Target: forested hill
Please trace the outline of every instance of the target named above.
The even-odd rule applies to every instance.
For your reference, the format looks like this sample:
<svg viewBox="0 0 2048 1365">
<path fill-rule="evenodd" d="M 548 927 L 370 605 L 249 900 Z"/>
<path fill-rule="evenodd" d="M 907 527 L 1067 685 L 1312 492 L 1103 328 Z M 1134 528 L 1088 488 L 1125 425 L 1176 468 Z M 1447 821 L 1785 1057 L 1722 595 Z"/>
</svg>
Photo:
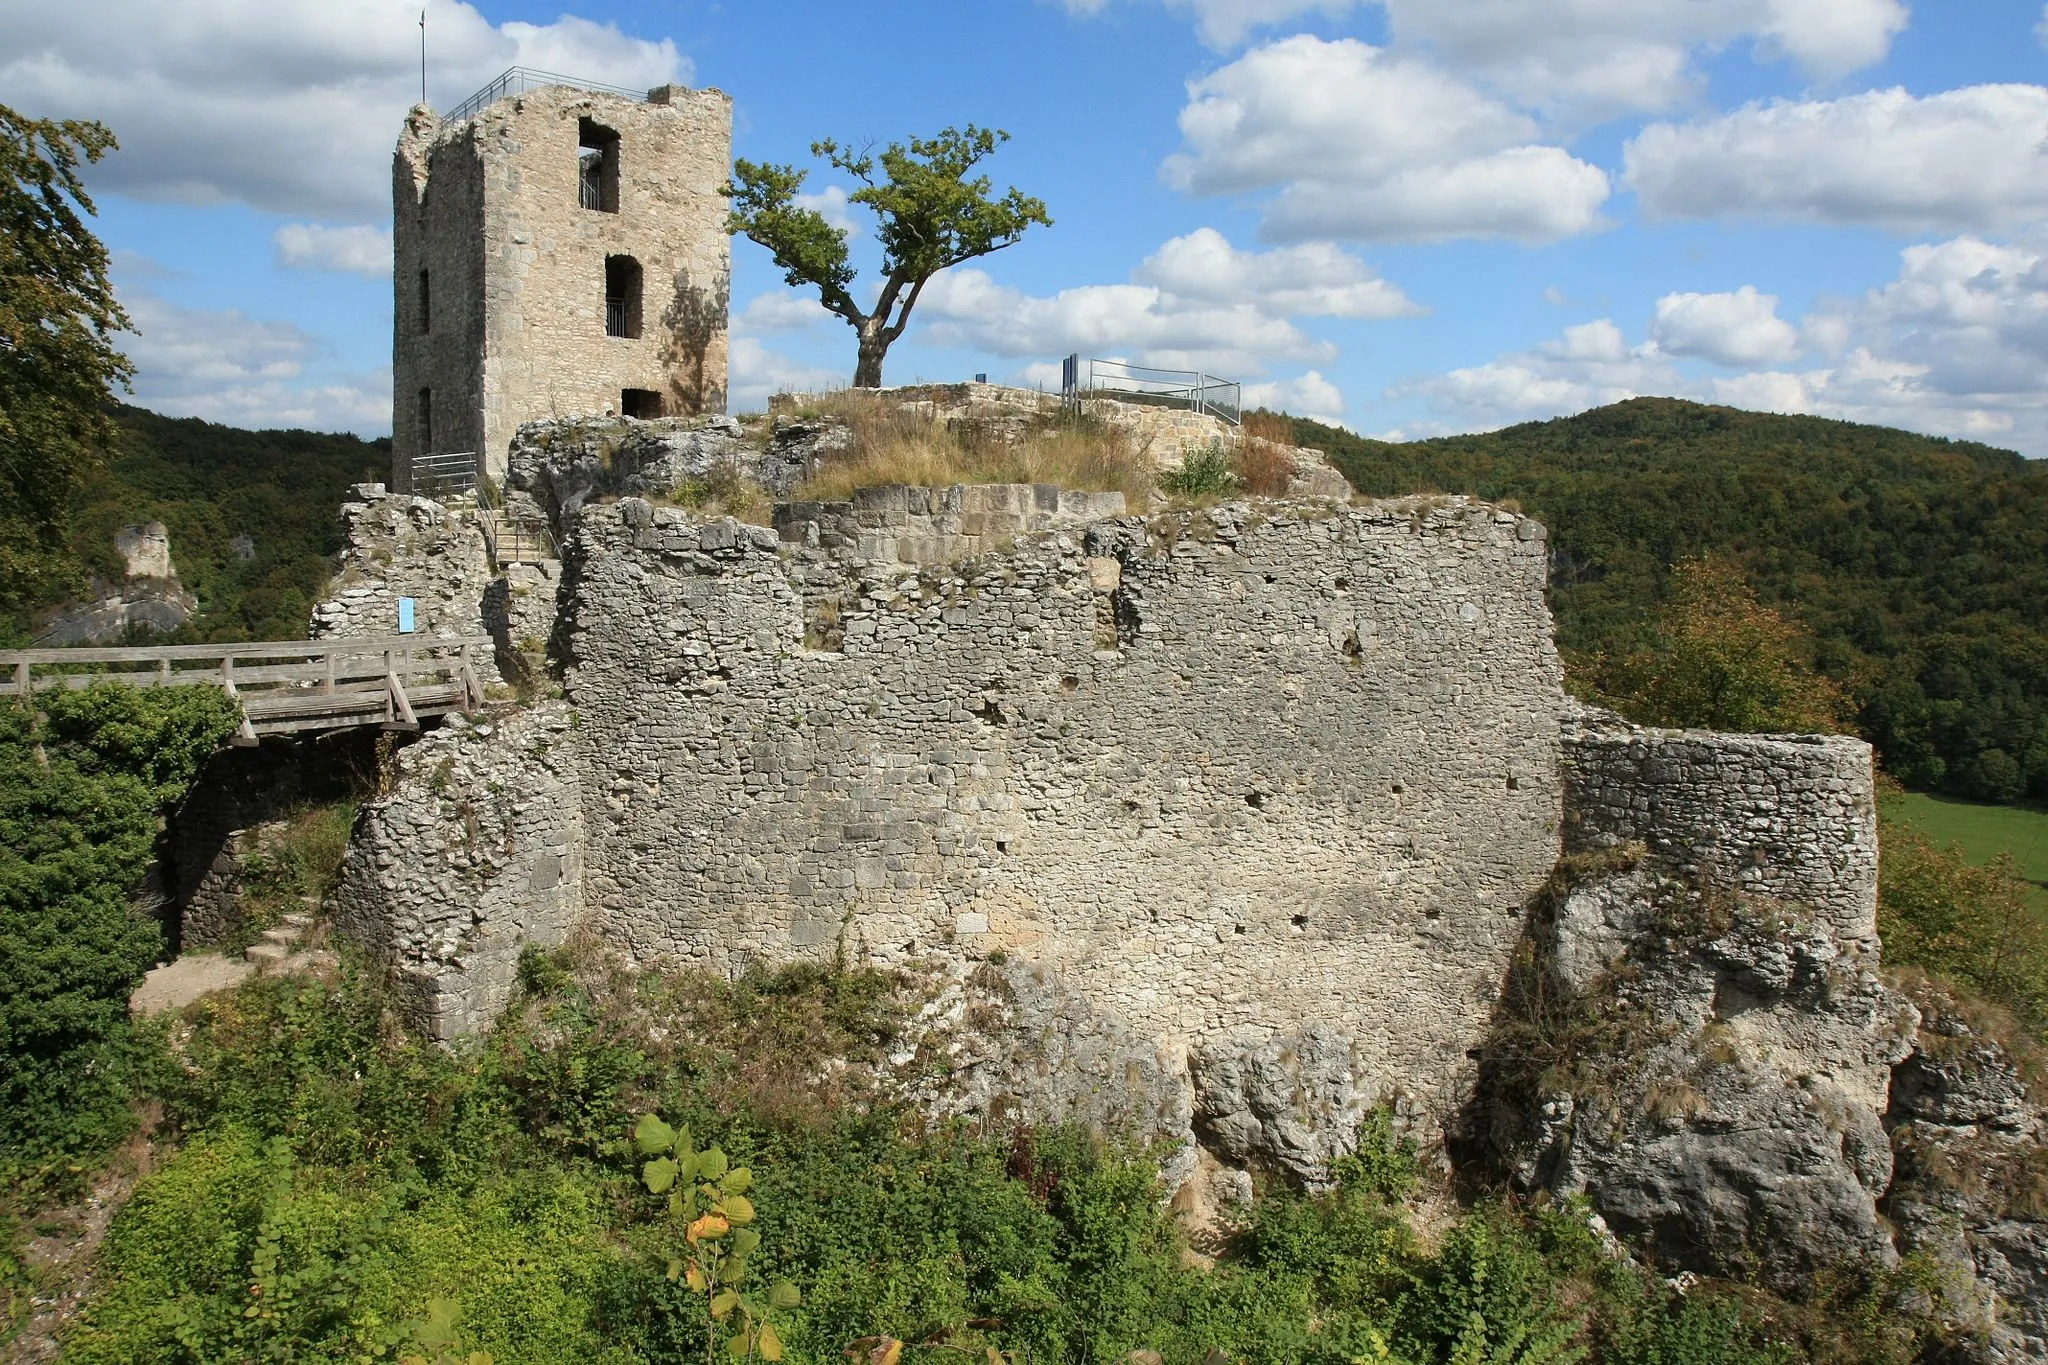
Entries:
<svg viewBox="0 0 2048 1365">
<path fill-rule="evenodd" d="M 296 430 L 252 431 L 116 405 L 120 434 L 101 471 L 90 477 L 72 506 L 70 590 L 81 593 L 88 574 L 119 582 L 123 567 L 112 540 L 126 524 L 161 520 L 169 530 L 173 561 L 183 584 L 199 599 L 199 615 L 175 637 L 202 641 L 300 638 L 340 546 L 339 506 L 352 482 L 388 479 L 389 441 Z M 30 613 L 57 604 L 54 599 L 27 603 L 28 611 L 0 623 L 0 633 L 24 640 Z"/>
<path fill-rule="evenodd" d="M 1459 492 L 1518 503 L 1553 530 L 1553 606 L 1568 655 L 1635 645 L 1675 561 L 1707 551 L 1735 554 L 1764 597 L 1794 612 L 1817 635 L 1820 667 L 1850 685 L 1860 704 L 1862 729 L 1907 784 L 1995 800 L 2048 797 L 2048 464 L 1991 447 L 1818 418 L 1768 415 L 1648 397 L 1485 434 L 1392 444 L 1297 419 L 1296 440 L 1325 449 L 1362 493 Z"/>
</svg>

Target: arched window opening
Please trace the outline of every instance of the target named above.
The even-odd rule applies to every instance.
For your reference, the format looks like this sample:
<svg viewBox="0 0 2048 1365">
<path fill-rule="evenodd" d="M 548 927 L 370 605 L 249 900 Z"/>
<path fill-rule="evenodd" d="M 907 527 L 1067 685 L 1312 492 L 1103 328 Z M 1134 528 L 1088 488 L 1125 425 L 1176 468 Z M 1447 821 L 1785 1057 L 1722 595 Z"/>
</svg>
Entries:
<svg viewBox="0 0 2048 1365">
<path fill-rule="evenodd" d="M 605 332 L 608 337 L 639 338 L 642 330 L 643 269 L 631 256 L 607 256 L 605 263 Z"/>
<path fill-rule="evenodd" d="M 619 159 L 620 139 L 618 133 L 584 117 L 579 124 L 579 200 L 585 209 L 615 213 L 619 211 Z"/>
<path fill-rule="evenodd" d="M 661 394 L 652 390 L 629 388 L 621 391 L 621 412 L 626 417 L 647 420 L 652 420 L 664 416 L 664 404 Z"/>
</svg>

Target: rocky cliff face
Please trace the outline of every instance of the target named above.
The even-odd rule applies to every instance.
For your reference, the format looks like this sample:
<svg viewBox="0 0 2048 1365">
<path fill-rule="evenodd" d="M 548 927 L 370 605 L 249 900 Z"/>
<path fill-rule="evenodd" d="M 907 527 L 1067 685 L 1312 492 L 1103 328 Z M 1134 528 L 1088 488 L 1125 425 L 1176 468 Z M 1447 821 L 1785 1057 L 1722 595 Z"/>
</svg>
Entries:
<svg viewBox="0 0 2048 1365">
<path fill-rule="evenodd" d="M 124 559 L 124 576 L 118 584 L 94 579 L 92 602 L 62 608 L 43 622 L 34 639 L 38 646 L 117 644 L 131 629 L 140 628 L 161 632 L 177 630 L 198 611 L 198 600 L 183 587 L 172 559 L 169 532 L 161 521 L 125 526 L 115 537 L 114 547 Z"/>
</svg>

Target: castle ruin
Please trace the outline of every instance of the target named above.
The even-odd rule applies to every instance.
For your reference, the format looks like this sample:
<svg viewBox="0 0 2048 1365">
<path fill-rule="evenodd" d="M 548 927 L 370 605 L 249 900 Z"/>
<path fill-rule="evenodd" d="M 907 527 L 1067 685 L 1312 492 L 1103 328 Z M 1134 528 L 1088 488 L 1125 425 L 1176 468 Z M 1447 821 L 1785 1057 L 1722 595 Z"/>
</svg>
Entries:
<svg viewBox="0 0 2048 1365">
<path fill-rule="evenodd" d="M 411 490 L 414 457 L 473 452 L 479 472 L 502 479 L 511 435 L 521 423 L 543 417 L 609 413 L 642 418 L 723 412 L 726 401 L 729 246 L 721 188 L 730 171 L 731 100 L 718 90 L 663 85 L 637 97 L 549 83 L 491 100 L 461 117 L 442 120 L 424 105 L 412 109 L 394 155 L 393 487 Z"/>
</svg>

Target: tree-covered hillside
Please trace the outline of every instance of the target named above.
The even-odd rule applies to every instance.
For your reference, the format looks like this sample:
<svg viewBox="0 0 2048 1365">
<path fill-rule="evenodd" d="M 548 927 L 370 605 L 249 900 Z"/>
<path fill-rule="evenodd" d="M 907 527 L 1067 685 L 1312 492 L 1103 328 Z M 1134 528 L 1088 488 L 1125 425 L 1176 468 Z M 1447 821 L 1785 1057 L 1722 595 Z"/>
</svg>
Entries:
<svg viewBox="0 0 2048 1365">
<path fill-rule="evenodd" d="M 90 575 L 118 584 L 124 568 L 113 539 L 123 525 L 161 520 L 169 529 L 172 555 L 181 581 L 200 601 L 199 615 L 178 637 L 202 641 L 300 638 L 341 543 L 337 511 L 351 483 L 388 478 L 389 440 L 292 430 L 251 431 L 119 405 L 112 409 L 120 430 L 103 466 L 87 475 L 71 506 L 69 593 L 83 595 Z M 0 635 L 21 643 L 36 610 L 57 605 L 59 599 L 46 594 L 0 625 Z"/>
<path fill-rule="evenodd" d="M 2048 796 L 2048 464 L 1991 447 L 1818 418 L 1765 415 L 1668 399 L 1636 399 L 1568 418 L 1524 424 L 1491 433 L 1394 444 L 1297 419 L 1296 440 L 1326 449 L 1361 493 L 1458 492 L 1517 502 L 1553 530 L 1553 606 L 1567 654 L 1619 653 L 1637 645 L 1668 585 L 1671 564 L 1707 552 L 1733 556 L 1766 598 L 1800 617 L 1818 639 L 1817 664 L 1853 691 L 1862 729 L 1907 784 L 2000 801 Z"/>
</svg>

